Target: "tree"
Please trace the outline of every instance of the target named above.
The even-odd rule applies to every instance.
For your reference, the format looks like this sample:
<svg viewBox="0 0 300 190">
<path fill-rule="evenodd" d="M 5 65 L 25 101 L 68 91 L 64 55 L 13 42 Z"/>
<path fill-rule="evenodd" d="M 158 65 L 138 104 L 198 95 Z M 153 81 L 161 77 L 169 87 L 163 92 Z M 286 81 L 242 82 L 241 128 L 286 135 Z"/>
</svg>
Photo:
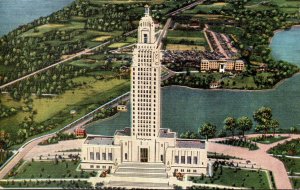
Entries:
<svg viewBox="0 0 300 190">
<path fill-rule="evenodd" d="M 263 131 L 265 136 L 270 129 L 270 122 L 272 118 L 272 112 L 271 108 L 267 107 L 261 107 L 256 111 L 254 112 L 253 116 L 254 120 L 259 124 L 256 126 L 256 130 L 259 131 Z"/>
<path fill-rule="evenodd" d="M 237 127 L 241 132 L 242 130 L 242 134 L 244 138 L 244 136 L 246 131 L 248 131 L 252 129 L 253 123 L 251 119 L 245 116 L 238 118 L 237 121 Z"/>
<path fill-rule="evenodd" d="M 216 126 L 210 123 L 204 123 L 199 129 L 199 134 L 206 137 L 206 140 L 208 140 L 208 138 L 213 137 L 215 136 L 217 129 L 216 131 Z"/>
<path fill-rule="evenodd" d="M 279 127 L 279 122 L 277 120 L 273 119 L 270 121 L 270 127 L 273 131 L 273 136 L 275 136 L 275 133 L 276 129 L 280 128 Z"/>
<path fill-rule="evenodd" d="M 236 119 L 232 117 L 227 117 L 224 121 L 224 128 L 226 131 L 230 131 L 232 135 L 233 138 L 235 134 L 235 130 L 237 127 Z"/>
</svg>

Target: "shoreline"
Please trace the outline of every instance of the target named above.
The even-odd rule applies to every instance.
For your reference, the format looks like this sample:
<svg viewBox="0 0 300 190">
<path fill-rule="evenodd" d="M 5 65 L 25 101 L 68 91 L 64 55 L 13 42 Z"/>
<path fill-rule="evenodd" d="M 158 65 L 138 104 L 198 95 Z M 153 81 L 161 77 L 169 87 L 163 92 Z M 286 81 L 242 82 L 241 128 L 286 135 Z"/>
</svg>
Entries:
<svg viewBox="0 0 300 190">
<path fill-rule="evenodd" d="M 290 27 L 291 28 L 283 29 L 278 29 L 274 31 L 273 30 L 273 35 L 274 36 L 270 37 L 269 44 L 270 42 L 269 46 L 270 46 L 272 42 L 275 35 L 281 32 L 283 32 L 287 30 L 289 30 L 295 28 L 300 28 L 300 24 L 297 24 Z"/>
<path fill-rule="evenodd" d="M 224 88 L 214 89 L 195 88 L 187 86 L 179 85 L 172 85 L 164 86 L 161 88 L 170 87 L 178 87 L 187 88 L 192 90 L 196 90 L 211 91 L 222 91 L 239 92 L 265 92 L 274 91 L 285 82 L 290 79 L 298 75 L 300 75 L 300 71 L 296 73 L 295 74 L 288 78 L 286 78 L 282 80 L 275 84 L 272 88 L 267 89 L 263 89 L 257 90 L 259 89 L 254 90 L 242 89 L 228 89 Z"/>
</svg>

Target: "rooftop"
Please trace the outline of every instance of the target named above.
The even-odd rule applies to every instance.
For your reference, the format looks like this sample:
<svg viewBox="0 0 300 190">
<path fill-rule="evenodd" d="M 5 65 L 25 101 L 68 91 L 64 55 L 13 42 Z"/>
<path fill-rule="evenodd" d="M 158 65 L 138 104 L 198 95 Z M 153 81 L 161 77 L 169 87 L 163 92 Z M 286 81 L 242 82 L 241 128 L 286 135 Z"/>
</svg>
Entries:
<svg viewBox="0 0 300 190">
<path fill-rule="evenodd" d="M 177 139 L 176 143 L 176 147 L 181 148 L 196 148 L 205 149 L 205 142 L 198 140 L 189 140 L 181 139 Z"/>
<path fill-rule="evenodd" d="M 124 136 L 130 136 L 131 134 L 131 128 L 127 127 L 121 130 L 116 130 L 115 135 Z"/>
<path fill-rule="evenodd" d="M 114 141 L 113 137 L 99 136 L 88 136 L 85 141 L 84 144 L 88 144 L 103 145 L 114 145 Z"/>
<path fill-rule="evenodd" d="M 160 128 L 159 137 L 162 138 L 175 138 L 176 137 L 176 133 L 171 131 L 170 129 L 166 129 L 162 128 L 161 130 Z"/>
</svg>

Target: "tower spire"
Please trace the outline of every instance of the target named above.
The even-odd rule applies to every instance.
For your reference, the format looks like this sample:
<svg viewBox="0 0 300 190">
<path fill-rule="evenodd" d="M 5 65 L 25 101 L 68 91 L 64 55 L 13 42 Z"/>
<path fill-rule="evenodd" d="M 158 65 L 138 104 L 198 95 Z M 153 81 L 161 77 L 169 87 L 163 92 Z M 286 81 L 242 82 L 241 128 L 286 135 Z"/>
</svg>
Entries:
<svg viewBox="0 0 300 190">
<path fill-rule="evenodd" d="M 145 7 L 145 16 L 149 16 L 150 14 L 150 9 L 149 5 L 146 4 Z"/>
</svg>

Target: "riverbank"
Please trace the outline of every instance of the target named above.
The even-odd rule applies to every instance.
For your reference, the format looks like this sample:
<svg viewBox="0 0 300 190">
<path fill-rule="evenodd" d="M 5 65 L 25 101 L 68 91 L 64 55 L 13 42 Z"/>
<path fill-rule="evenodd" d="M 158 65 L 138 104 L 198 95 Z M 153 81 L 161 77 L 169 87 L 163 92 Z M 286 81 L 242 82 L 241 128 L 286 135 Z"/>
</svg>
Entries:
<svg viewBox="0 0 300 190">
<path fill-rule="evenodd" d="M 163 88 L 165 87 L 172 86 L 186 88 L 194 90 L 199 90 L 216 91 L 222 91 L 239 92 L 264 92 L 273 91 L 275 90 L 281 85 L 288 80 L 300 74 L 300 71 L 296 73 L 295 74 L 288 78 L 286 78 L 282 80 L 275 84 L 272 88 L 268 89 L 255 89 L 251 90 L 247 89 L 230 89 L 224 88 L 212 89 L 196 88 L 191 87 L 182 85 L 172 85 L 164 86 Z"/>
</svg>

